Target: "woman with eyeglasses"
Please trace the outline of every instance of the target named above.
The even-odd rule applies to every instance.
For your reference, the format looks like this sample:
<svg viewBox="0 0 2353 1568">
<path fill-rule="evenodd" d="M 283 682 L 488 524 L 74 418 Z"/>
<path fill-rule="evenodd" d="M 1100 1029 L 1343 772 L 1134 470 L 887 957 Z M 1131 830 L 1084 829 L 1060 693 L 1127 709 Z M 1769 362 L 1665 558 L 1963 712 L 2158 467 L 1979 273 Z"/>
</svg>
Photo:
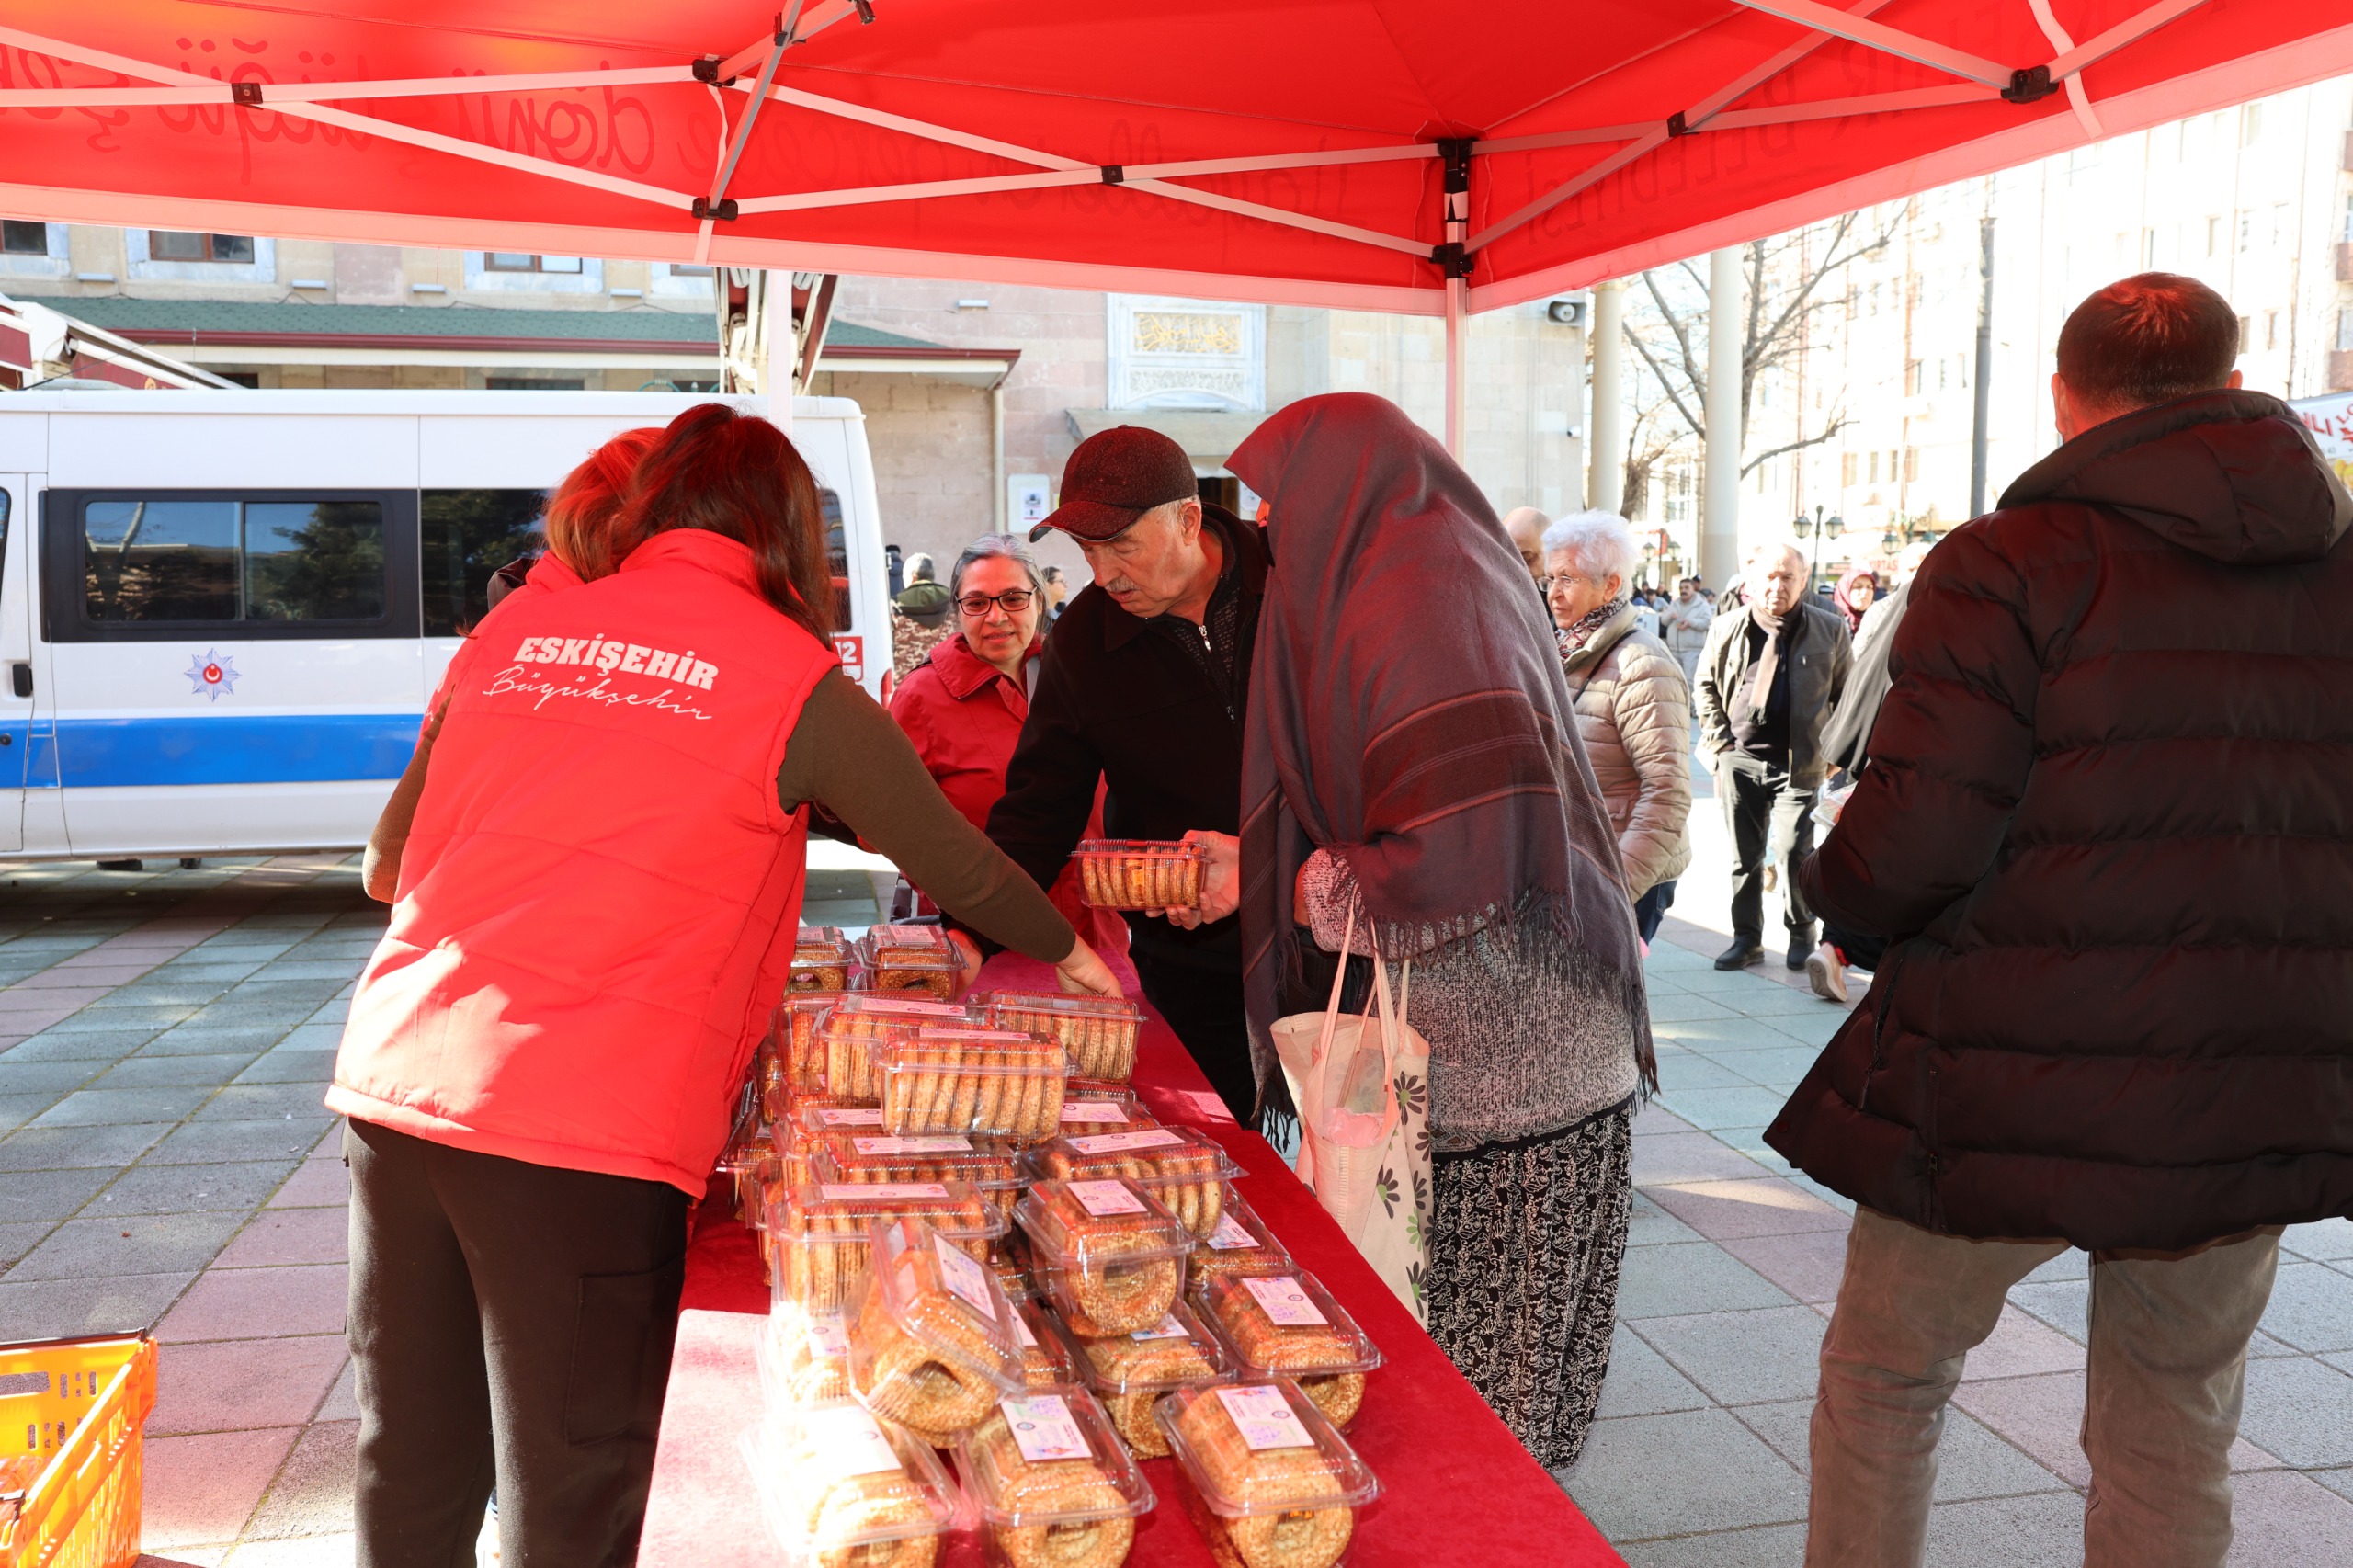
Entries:
<svg viewBox="0 0 2353 1568">
<path fill-rule="evenodd" d="M 1006 770 L 1020 735 L 1044 642 L 1041 630 L 1050 597 L 1044 576 L 1026 547 L 1012 536 L 986 535 L 972 541 L 955 561 L 949 585 L 956 632 L 938 643 L 898 687 L 890 710 L 949 801 L 984 831 L 990 812 L 1006 790 Z M 1051 890 L 1052 902 L 1097 953 L 1127 951 L 1128 927 L 1117 915 L 1086 906 L 1074 869 L 1066 869 Z M 1101 784 L 1086 836 L 1103 835 Z"/>
</svg>

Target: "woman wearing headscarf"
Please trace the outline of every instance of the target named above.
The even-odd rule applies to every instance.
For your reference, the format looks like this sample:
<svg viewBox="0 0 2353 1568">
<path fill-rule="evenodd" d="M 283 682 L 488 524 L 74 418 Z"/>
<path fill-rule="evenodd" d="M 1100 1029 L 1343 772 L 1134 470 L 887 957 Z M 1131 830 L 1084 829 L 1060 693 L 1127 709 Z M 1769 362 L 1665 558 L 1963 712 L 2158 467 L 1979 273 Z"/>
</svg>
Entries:
<svg viewBox="0 0 2353 1568">
<path fill-rule="evenodd" d="M 1876 574 L 1868 568 L 1856 568 L 1844 574 L 1840 579 L 1834 595 L 1834 607 L 1847 620 L 1850 634 L 1859 631 L 1868 611 L 1878 596 L 1879 585 Z"/>
<path fill-rule="evenodd" d="M 1268 503 L 1267 528 L 1274 555 L 1253 669 L 1245 748 L 1242 915 L 1254 1062 L 1263 1087 L 1278 1074 L 1268 1028 L 1285 1002 L 1314 1007 L 1300 982 L 1314 947 L 1336 951 L 1351 912 L 1389 960 L 1413 960 L 1411 1017 L 1431 1046 L 1428 1120 L 1435 1165 L 1423 1302 L 1431 1334 L 1540 1463 L 1557 1469 L 1578 1458 L 1606 1371 L 1631 1201 L 1631 1122 L 1641 1084 L 1654 1079 L 1640 951 L 1614 834 L 1583 750 L 1551 629 L 1527 586 L 1527 570 L 1478 488 L 1430 437 L 1385 399 L 1350 392 L 1304 399 L 1264 423 L 1229 463 Z"/>
</svg>

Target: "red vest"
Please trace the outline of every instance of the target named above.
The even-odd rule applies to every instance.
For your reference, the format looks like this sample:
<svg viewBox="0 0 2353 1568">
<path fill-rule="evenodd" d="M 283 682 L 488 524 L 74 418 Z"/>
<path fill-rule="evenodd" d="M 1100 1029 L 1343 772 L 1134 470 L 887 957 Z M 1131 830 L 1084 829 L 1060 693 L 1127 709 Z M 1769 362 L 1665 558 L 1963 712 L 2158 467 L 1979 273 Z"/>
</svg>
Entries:
<svg viewBox="0 0 2353 1568">
<path fill-rule="evenodd" d="M 358 983 L 327 1103 L 334 1110 L 437 1142 L 542 1165 L 669 1182 L 699 1198 L 728 1131 L 732 1102 L 754 1045 L 785 988 L 803 886 L 806 812 L 781 811 L 775 780 L 803 702 L 835 655 L 758 597 L 750 551 L 716 534 L 681 528 L 639 547 L 615 575 L 573 589 L 510 599 L 483 625 L 453 687 L 402 866 L 392 925 Z"/>
</svg>

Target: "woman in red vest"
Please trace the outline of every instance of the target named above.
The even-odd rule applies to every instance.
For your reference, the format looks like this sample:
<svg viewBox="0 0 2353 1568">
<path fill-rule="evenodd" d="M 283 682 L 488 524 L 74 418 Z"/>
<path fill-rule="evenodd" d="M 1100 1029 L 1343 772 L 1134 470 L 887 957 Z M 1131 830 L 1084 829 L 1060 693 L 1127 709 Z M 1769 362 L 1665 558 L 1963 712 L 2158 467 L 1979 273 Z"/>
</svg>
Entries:
<svg viewBox="0 0 2353 1568">
<path fill-rule="evenodd" d="M 829 642 L 830 582 L 814 488 L 805 465 L 774 426 L 707 403 L 676 419 L 639 466 L 611 540 L 618 570 L 575 587 L 510 597 L 483 625 L 449 697 L 400 864 L 392 920 L 356 993 L 328 1105 L 350 1119 L 345 1147 L 353 1182 L 349 1329 L 359 1397 L 358 1562 L 369 1568 L 444 1567 L 466 1558 L 494 1479 L 506 1561 L 595 1568 L 632 1559 L 650 1474 L 683 1273 L 687 1207 L 704 1193 L 751 1051 L 785 988 L 802 889 L 807 803 L 820 801 L 917 878 L 945 907 L 1013 949 L 1058 965 L 1066 987 L 1112 993 L 1112 978 L 1037 887 L 947 804 L 891 720 L 840 673 Z"/>
<path fill-rule="evenodd" d="M 1029 699 L 1044 645 L 1040 626 L 1048 600 L 1045 584 L 1027 549 L 1010 536 L 990 535 L 972 541 L 954 562 L 949 586 L 957 632 L 939 643 L 898 686 L 889 710 L 948 800 L 977 829 L 985 830 L 991 809 L 1005 792 L 1006 771 L 1029 712 Z M 1092 908 L 1084 900 L 1075 866 L 1070 866 L 1049 891 L 1055 906 L 1099 952 L 1126 952 L 1128 934 L 1124 920 L 1115 912 Z M 1103 837 L 1100 783 L 1086 837 Z"/>
</svg>

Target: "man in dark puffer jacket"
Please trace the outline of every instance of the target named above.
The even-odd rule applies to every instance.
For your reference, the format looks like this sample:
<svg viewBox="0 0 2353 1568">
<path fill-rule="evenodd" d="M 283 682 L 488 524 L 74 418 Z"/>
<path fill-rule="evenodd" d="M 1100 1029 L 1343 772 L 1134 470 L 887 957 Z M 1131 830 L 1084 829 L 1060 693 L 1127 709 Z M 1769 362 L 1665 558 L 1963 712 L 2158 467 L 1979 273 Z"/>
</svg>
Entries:
<svg viewBox="0 0 2353 1568">
<path fill-rule="evenodd" d="M 1792 1096 L 1767 1139 L 1809 1174 L 1859 1202 L 1813 1418 L 1808 1568 L 1921 1562 L 1944 1404 L 2014 1282 L 2071 1244 L 2093 1250 L 2085 1447 L 2094 1474 L 2085 1517 L 2089 1568 L 2200 1568 L 2222 1562 L 2231 1540 L 2228 1453 L 2240 1416 L 2246 1346 L 2271 1291 L 2280 1225 L 2353 1212 L 2353 503 L 2284 403 L 2236 389 L 2237 318 L 2219 294 L 2188 278 L 2147 273 L 2093 295 L 2062 331 L 2053 391 L 2063 447 L 2014 483 L 1998 510 L 1951 533 L 1917 574 L 1863 778 L 1829 840 L 1801 871 L 1808 901 L 1839 924 L 1894 939 L 1870 994 Z"/>
</svg>

